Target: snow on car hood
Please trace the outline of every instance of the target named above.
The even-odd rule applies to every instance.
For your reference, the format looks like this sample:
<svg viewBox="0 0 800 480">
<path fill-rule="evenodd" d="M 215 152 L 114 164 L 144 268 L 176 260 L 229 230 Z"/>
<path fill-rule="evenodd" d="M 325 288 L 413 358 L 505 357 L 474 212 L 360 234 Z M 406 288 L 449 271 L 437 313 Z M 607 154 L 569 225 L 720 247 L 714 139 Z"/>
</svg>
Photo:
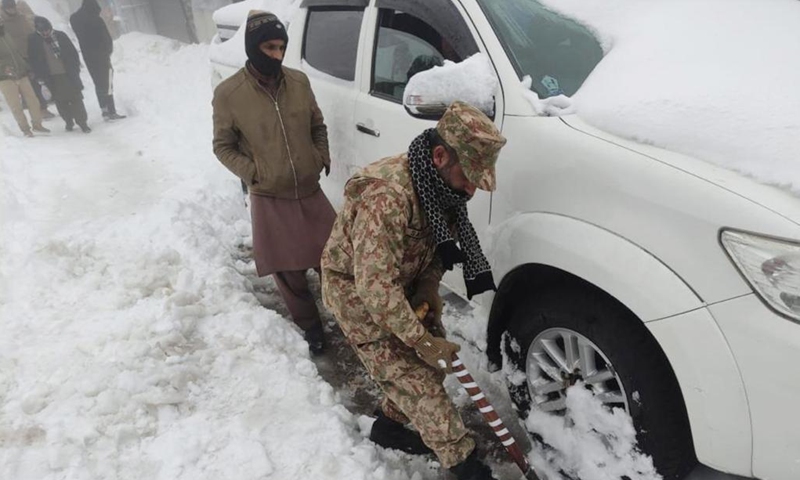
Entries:
<svg viewBox="0 0 800 480">
<path fill-rule="evenodd" d="M 793 0 L 707 0 L 703 2 L 687 0 L 541 0 L 543 4 L 588 26 L 599 38 L 607 54 L 572 100 L 582 119 L 601 129 L 626 138 L 693 156 L 742 173 L 764 183 L 780 186 L 800 196 L 800 63 L 796 60 L 800 47 L 800 2 Z"/>
<path fill-rule="evenodd" d="M 247 59 L 244 46 L 244 27 L 249 11 L 254 10 L 262 10 L 271 12 L 278 16 L 287 27 L 292 18 L 299 8 L 302 0 L 245 0 L 245 1 L 227 6 L 216 10 L 213 15 L 213 19 L 216 25 L 239 26 L 237 32 L 227 41 L 223 43 L 215 43 L 209 51 L 210 59 L 215 62 L 233 67 L 239 68 L 244 65 Z"/>
</svg>

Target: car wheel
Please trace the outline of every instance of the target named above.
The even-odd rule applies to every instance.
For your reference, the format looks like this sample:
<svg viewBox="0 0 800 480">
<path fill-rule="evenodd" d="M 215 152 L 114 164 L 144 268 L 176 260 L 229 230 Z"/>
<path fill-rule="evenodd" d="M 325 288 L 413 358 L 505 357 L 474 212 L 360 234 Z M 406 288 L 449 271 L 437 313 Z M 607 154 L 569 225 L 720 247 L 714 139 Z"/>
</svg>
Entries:
<svg viewBox="0 0 800 480">
<path fill-rule="evenodd" d="M 525 418 L 532 407 L 556 413 L 564 412 L 566 388 L 578 381 L 583 381 L 607 406 L 624 408 L 631 416 L 636 430 L 639 447 L 653 458 L 654 465 L 665 480 L 683 479 L 697 463 L 684 402 L 676 378 L 661 348 L 641 321 L 629 311 L 602 292 L 591 287 L 583 287 L 578 290 L 560 289 L 537 292 L 536 296 L 515 309 L 507 329 L 509 334 L 504 343 L 505 355 L 527 378 L 522 385 L 509 385 L 511 396 L 520 415 Z"/>
</svg>

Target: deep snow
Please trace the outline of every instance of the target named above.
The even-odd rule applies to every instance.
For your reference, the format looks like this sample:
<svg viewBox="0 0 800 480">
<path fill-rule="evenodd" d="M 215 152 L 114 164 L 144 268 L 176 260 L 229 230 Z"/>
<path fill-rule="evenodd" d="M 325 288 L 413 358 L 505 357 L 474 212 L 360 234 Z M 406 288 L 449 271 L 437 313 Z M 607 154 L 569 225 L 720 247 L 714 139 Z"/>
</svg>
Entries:
<svg viewBox="0 0 800 480">
<path fill-rule="evenodd" d="M 337 391 L 321 377 L 297 328 L 275 311 L 264 307 L 249 255 L 250 224 L 237 181 L 216 160 L 211 152 L 211 117 L 207 46 L 186 46 L 158 37 L 129 33 L 115 44 L 116 92 L 119 108 L 131 117 L 116 123 L 102 123 L 91 87 L 85 92 L 93 134 L 65 133 L 60 119 L 48 122 L 54 133 L 32 139 L 21 138 L 7 109 L 0 113 L 0 183 L 3 234 L 0 252 L 0 478 L 19 479 L 263 479 L 427 479 L 442 478 L 435 461 L 382 450 L 365 439 L 371 420 L 346 410 L 352 391 Z M 503 384 L 504 372 L 488 374 L 476 320 L 471 313 L 449 309 L 445 321 L 453 338 L 465 345 L 461 356 L 510 426 L 519 433 Z M 451 377 L 445 385 L 466 416 L 475 415 L 465 394 Z M 518 478 L 516 468 L 503 456 L 491 460 L 502 479 Z M 552 439 L 575 437 L 560 418 L 550 420 Z M 584 414 L 599 418 L 611 415 L 595 405 L 585 404 Z M 635 454 L 622 460 L 622 470 L 646 460 Z M 588 468 L 585 480 L 603 479 L 601 467 Z M 545 466 L 537 455 L 533 464 L 552 472 L 560 466 Z"/>
</svg>

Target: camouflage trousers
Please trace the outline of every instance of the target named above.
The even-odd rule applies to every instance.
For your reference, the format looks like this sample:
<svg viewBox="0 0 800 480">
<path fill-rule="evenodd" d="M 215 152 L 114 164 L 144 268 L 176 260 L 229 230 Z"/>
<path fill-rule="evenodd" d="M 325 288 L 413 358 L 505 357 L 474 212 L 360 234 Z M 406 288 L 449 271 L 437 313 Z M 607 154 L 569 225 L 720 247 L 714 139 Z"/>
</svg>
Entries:
<svg viewBox="0 0 800 480">
<path fill-rule="evenodd" d="M 384 392 L 381 408 L 388 418 L 404 424 L 410 423 L 420 434 L 425 444 L 433 450 L 444 468 L 449 468 L 465 460 L 475 447 L 475 443 L 443 386 L 444 373 L 429 366 L 417 357 L 415 351 L 389 332 L 384 337 L 370 342 L 351 345 L 373 379 Z M 333 313 L 339 323 L 346 323 L 349 328 L 343 330 L 345 334 L 361 322 L 371 330 L 375 325 L 356 293 L 352 277 L 323 270 L 322 281 L 322 295 L 326 308 Z"/>
</svg>

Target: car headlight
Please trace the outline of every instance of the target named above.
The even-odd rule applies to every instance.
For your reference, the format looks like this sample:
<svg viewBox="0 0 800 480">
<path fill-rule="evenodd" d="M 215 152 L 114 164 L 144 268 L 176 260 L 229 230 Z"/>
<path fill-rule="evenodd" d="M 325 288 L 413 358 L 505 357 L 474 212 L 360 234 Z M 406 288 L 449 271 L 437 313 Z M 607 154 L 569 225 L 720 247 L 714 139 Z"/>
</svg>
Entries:
<svg viewBox="0 0 800 480">
<path fill-rule="evenodd" d="M 800 243 L 731 230 L 722 230 L 720 237 L 722 245 L 742 275 L 761 299 L 775 311 L 795 321 L 800 321 Z"/>
</svg>

